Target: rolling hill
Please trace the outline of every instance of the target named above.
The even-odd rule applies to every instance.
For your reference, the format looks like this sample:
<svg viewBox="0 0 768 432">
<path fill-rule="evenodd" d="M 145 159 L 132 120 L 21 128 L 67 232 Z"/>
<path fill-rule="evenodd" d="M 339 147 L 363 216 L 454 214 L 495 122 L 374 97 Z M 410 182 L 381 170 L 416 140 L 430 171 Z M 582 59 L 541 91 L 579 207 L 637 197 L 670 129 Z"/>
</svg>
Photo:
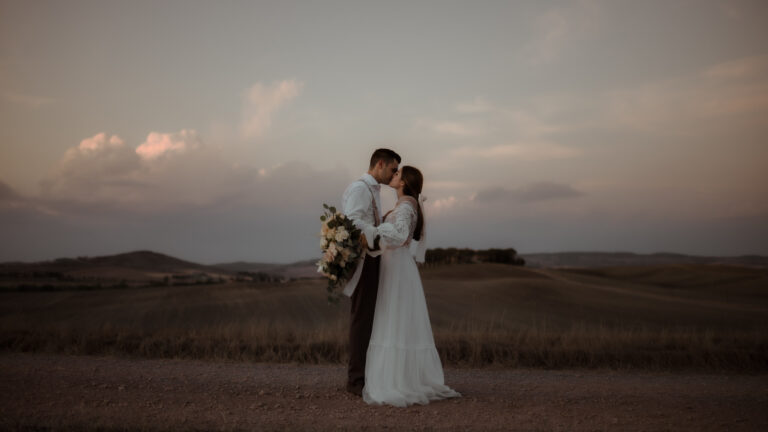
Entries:
<svg viewBox="0 0 768 432">
<path fill-rule="evenodd" d="M 557 252 L 553 253 L 542 253 L 522 254 L 526 261 L 526 266 L 533 267 L 553 268 L 560 267 L 594 267 L 617 266 L 636 266 L 682 264 L 722 264 L 755 267 L 768 268 L 768 257 L 754 255 L 730 256 L 726 257 L 712 256 L 698 256 L 670 253 L 639 254 L 628 252 Z"/>
<path fill-rule="evenodd" d="M 719 370 L 765 371 L 768 352 L 768 270 L 741 266 L 688 264 L 583 268 L 530 268 L 492 263 L 423 267 L 421 273 L 435 339 L 446 364 L 554 367 L 605 367 L 679 368 L 702 367 Z M 278 282 L 249 282 L 233 280 L 210 284 L 181 284 L 82 291 L 0 291 L 0 346 L 7 350 L 118 353 L 156 357 L 228 358 L 261 361 L 344 362 L 349 313 L 347 299 L 337 306 L 327 304 L 324 279 L 312 278 Z"/>
</svg>

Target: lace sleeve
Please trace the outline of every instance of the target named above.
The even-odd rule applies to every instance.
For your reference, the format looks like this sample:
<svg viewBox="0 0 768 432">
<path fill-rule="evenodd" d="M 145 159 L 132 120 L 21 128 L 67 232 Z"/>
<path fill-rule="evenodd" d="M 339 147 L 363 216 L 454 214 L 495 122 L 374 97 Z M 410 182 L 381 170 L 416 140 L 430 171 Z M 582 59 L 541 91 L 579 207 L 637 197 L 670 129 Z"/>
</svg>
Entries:
<svg viewBox="0 0 768 432">
<path fill-rule="evenodd" d="M 382 248 L 391 249 L 403 246 L 411 237 L 416 225 L 418 215 L 416 211 L 410 203 L 404 202 L 396 207 L 393 211 L 393 222 L 387 222 L 382 224 L 377 227 L 377 232 L 381 237 L 381 242 L 380 244 Z"/>
</svg>

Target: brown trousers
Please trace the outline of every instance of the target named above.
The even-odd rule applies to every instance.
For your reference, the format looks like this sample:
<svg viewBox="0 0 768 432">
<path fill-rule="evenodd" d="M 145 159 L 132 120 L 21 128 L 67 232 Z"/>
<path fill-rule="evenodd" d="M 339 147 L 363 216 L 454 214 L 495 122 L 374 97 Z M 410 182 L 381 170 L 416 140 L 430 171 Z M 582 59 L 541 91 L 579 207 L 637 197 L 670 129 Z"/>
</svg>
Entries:
<svg viewBox="0 0 768 432">
<path fill-rule="evenodd" d="M 372 257 L 366 254 L 360 279 L 351 298 L 351 309 L 349 343 L 348 386 L 360 387 L 364 386 L 366 355 L 371 335 L 378 288 L 380 261 L 380 256 Z"/>
</svg>

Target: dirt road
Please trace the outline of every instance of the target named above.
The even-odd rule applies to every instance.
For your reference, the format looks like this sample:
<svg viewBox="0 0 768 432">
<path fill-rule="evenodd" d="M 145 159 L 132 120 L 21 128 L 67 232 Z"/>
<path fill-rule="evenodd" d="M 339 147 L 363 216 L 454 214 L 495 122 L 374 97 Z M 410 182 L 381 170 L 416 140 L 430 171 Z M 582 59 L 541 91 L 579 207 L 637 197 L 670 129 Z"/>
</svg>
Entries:
<svg viewBox="0 0 768 432">
<path fill-rule="evenodd" d="M 370 406 L 343 391 L 344 367 L 215 362 L 191 360 L 157 360 L 39 354 L 7 353 L 0 355 L 0 429 L 131 430 L 551 430 L 558 431 L 626 430 L 755 431 L 768 429 L 768 376 L 681 374 L 644 372 L 446 369 L 446 383 L 464 394 L 462 398 L 402 409 Z"/>
</svg>

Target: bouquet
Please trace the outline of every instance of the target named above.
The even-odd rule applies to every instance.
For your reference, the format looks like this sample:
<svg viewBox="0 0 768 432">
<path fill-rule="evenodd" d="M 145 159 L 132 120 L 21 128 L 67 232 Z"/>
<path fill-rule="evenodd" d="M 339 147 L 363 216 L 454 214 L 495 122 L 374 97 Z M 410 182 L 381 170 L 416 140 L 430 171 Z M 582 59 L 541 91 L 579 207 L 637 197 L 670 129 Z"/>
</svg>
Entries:
<svg viewBox="0 0 768 432">
<path fill-rule="evenodd" d="M 358 262 L 358 258 L 363 252 L 362 231 L 354 226 L 353 222 L 343 214 L 337 211 L 335 207 L 323 203 L 324 213 L 320 218 L 322 222 L 320 234 L 320 245 L 323 252 L 322 258 L 317 262 L 318 272 L 328 278 L 327 292 L 329 303 L 338 303 L 340 295 L 337 289 L 343 285 L 354 273 Z"/>
</svg>

